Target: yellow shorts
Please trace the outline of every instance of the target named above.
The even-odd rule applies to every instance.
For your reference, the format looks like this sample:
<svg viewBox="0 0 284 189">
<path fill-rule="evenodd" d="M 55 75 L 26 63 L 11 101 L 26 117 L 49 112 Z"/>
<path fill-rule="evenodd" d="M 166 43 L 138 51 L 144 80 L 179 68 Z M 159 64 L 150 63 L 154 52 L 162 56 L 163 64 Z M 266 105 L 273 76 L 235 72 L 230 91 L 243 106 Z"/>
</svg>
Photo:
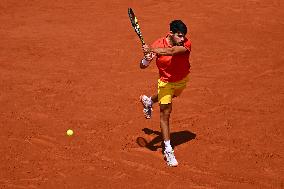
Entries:
<svg viewBox="0 0 284 189">
<path fill-rule="evenodd" d="M 188 81 L 188 76 L 183 79 L 177 82 L 164 82 L 159 79 L 158 82 L 158 100 L 160 104 L 168 104 L 172 102 L 172 99 L 175 95 L 175 97 L 179 96 L 186 87 L 186 85 Z"/>
</svg>

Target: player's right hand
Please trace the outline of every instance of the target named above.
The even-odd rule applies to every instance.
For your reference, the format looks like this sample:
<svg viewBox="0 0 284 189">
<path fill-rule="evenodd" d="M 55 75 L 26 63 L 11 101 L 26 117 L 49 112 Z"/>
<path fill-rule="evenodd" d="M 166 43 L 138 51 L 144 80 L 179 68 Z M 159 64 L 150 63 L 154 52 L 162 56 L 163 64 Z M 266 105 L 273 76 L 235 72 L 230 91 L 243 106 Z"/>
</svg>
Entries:
<svg viewBox="0 0 284 189">
<path fill-rule="evenodd" d="M 144 54 L 152 52 L 151 51 L 151 49 L 149 45 L 145 44 L 143 46 L 142 44 L 142 49 L 144 53 Z"/>
<path fill-rule="evenodd" d="M 151 61 L 155 56 L 155 54 L 153 52 L 149 52 L 144 54 L 144 59 L 148 61 Z"/>
</svg>

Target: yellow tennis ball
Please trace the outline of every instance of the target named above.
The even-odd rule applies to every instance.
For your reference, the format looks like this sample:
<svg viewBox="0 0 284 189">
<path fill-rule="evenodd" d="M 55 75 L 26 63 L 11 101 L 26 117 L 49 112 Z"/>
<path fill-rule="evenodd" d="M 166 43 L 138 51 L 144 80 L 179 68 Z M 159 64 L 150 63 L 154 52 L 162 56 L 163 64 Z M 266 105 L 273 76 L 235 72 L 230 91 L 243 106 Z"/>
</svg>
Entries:
<svg viewBox="0 0 284 189">
<path fill-rule="evenodd" d="M 74 131 L 70 129 L 69 130 L 68 129 L 66 133 L 68 136 L 72 136 L 74 132 L 72 132 Z"/>
</svg>

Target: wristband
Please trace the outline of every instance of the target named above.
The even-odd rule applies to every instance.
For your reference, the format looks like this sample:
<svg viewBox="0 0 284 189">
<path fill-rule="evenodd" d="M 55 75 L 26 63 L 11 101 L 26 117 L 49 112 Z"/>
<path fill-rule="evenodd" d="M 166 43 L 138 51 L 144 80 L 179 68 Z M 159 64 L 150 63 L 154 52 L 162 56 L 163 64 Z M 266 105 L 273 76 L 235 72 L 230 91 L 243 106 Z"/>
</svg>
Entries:
<svg viewBox="0 0 284 189">
<path fill-rule="evenodd" d="M 151 61 L 145 60 L 147 59 L 142 59 L 141 62 L 144 66 L 148 66 L 150 62 Z"/>
</svg>

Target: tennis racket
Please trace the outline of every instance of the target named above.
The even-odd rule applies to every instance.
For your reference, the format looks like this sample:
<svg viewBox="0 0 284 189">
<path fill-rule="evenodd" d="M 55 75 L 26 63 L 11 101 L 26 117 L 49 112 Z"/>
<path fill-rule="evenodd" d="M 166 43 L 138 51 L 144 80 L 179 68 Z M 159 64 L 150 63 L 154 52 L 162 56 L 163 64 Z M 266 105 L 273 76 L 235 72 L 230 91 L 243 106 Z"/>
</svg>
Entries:
<svg viewBox="0 0 284 189">
<path fill-rule="evenodd" d="M 138 20 L 133 11 L 131 8 L 128 8 L 128 13 L 132 26 L 134 29 L 140 40 L 142 44 L 142 45 L 146 45 L 145 44 L 142 34 L 140 30 L 140 26 L 139 25 Z"/>
</svg>

